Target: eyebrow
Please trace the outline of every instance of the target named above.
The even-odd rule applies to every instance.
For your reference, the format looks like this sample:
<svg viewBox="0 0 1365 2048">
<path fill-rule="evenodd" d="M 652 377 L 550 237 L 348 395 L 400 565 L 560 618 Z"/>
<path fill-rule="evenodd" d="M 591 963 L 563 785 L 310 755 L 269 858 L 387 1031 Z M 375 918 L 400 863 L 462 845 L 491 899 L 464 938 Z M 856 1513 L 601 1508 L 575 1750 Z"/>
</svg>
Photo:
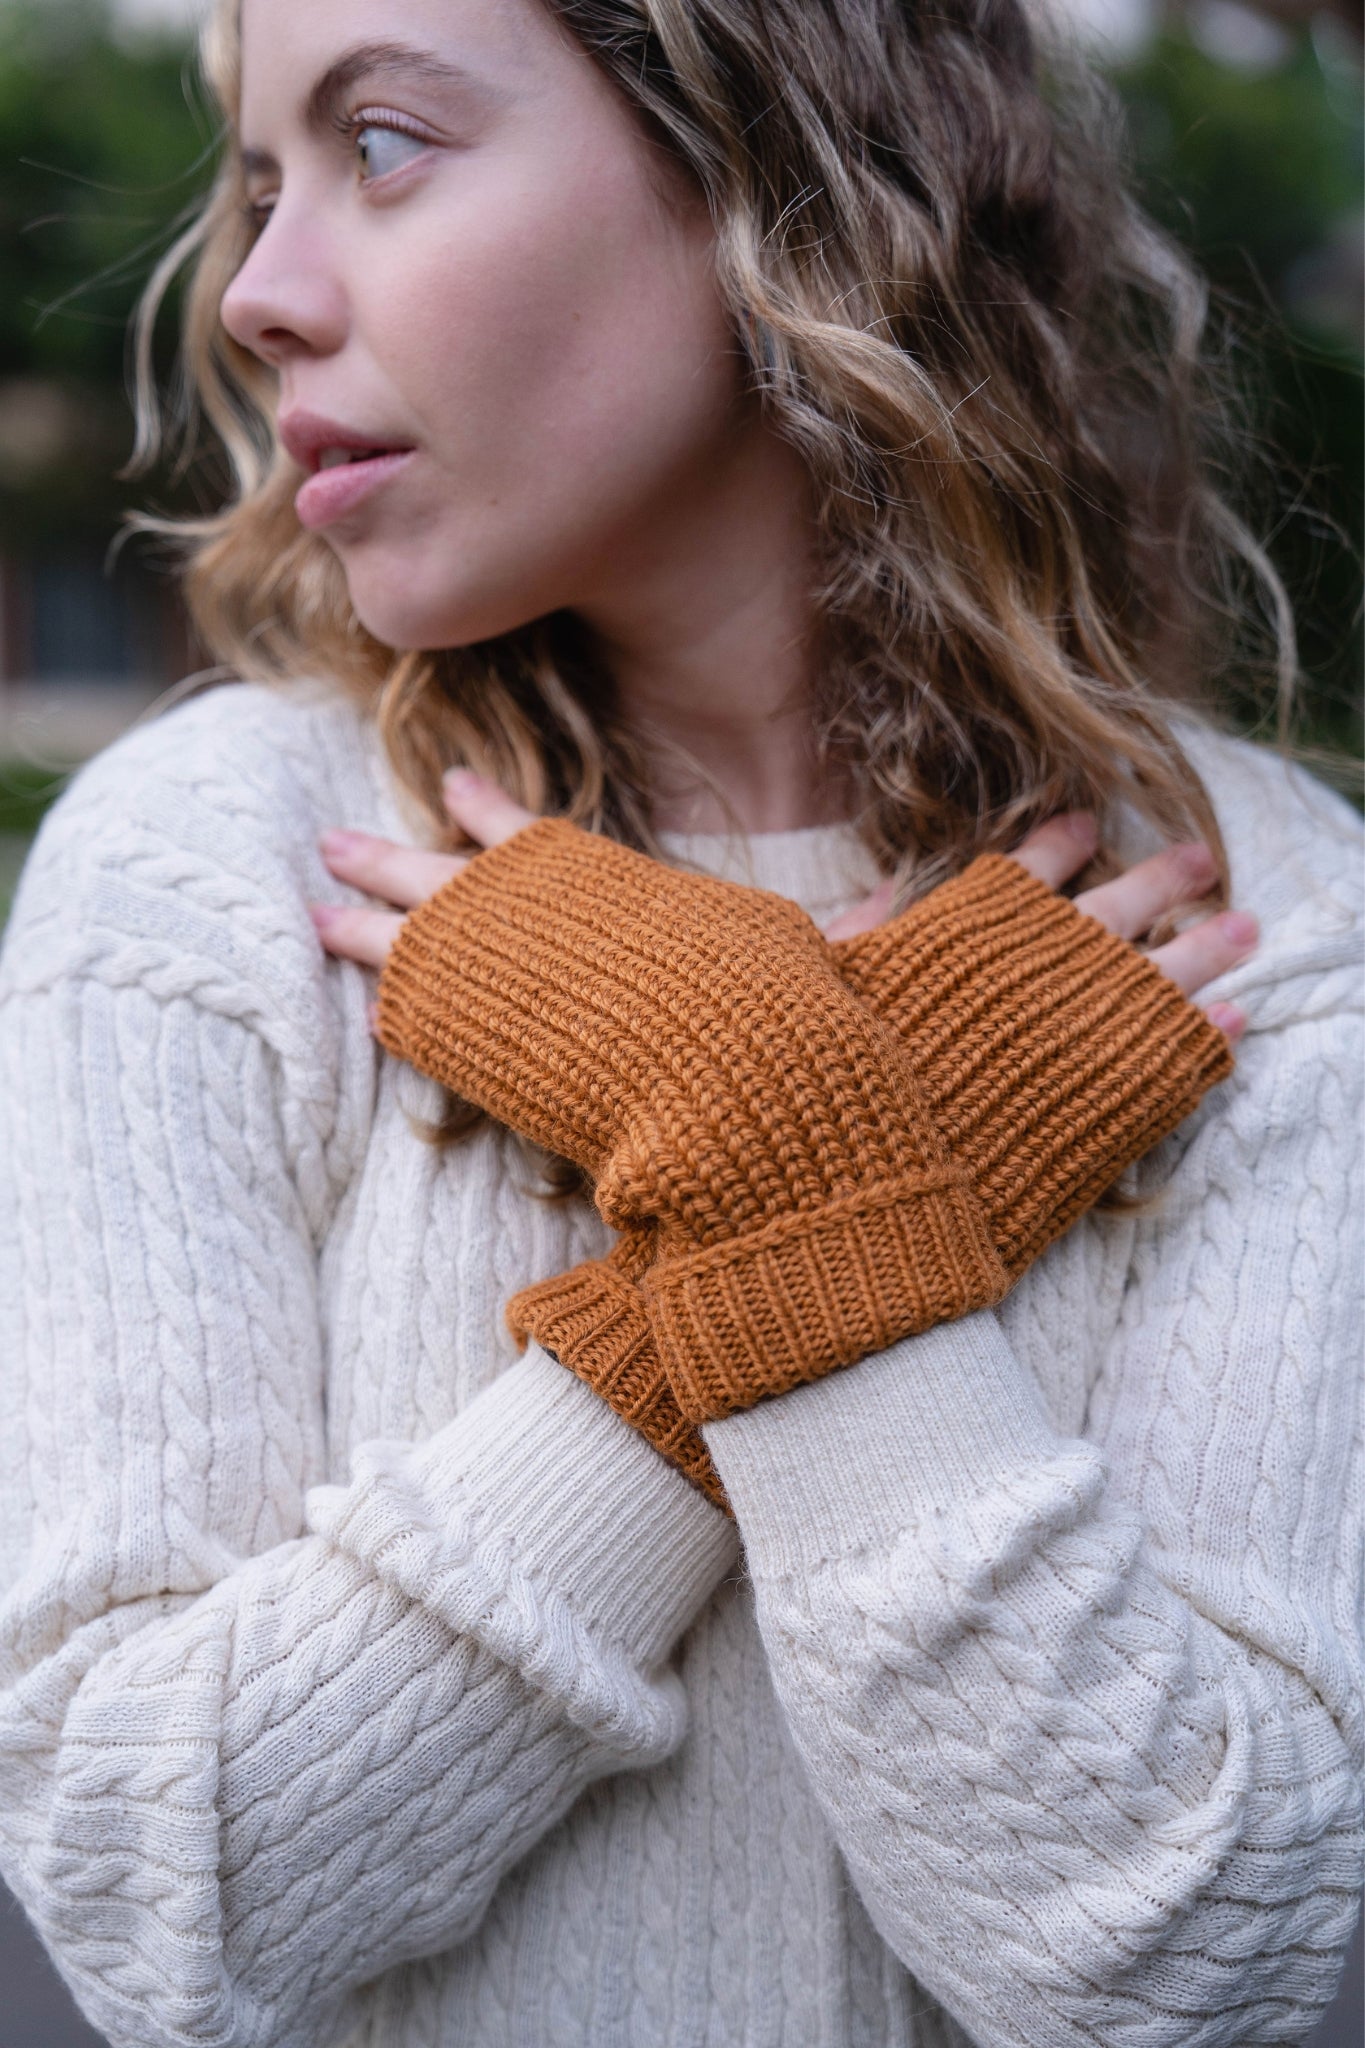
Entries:
<svg viewBox="0 0 1365 2048">
<path fill-rule="evenodd" d="M 356 45 L 331 63 L 311 87 L 303 106 L 303 121 L 307 132 L 316 136 L 328 128 L 342 99 L 362 78 L 407 76 L 448 87 L 468 87 L 475 82 L 470 72 L 429 50 L 397 42 L 379 41 Z M 279 167 L 276 159 L 266 151 L 244 148 L 239 153 L 240 165 L 246 174 L 275 172 Z"/>
</svg>

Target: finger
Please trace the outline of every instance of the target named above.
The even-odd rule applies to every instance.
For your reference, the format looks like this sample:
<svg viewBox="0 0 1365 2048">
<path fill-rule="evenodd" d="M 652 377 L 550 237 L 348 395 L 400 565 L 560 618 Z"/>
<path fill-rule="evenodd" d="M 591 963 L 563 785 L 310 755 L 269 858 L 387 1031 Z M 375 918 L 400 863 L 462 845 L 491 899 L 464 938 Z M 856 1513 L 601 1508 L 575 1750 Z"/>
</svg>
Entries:
<svg viewBox="0 0 1365 2048">
<path fill-rule="evenodd" d="M 1200 841 L 1163 850 L 1095 888 L 1078 894 L 1074 899 L 1075 907 L 1090 915 L 1117 936 L 1133 941 L 1152 928 L 1159 918 L 1182 903 L 1194 903 L 1214 882 L 1218 870 L 1210 849 Z"/>
<path fill-rule="evenodd" d="M 495 784 L 466 770 L 454 768 L 443 777 L 443 794 L 447 809 L 464 831 L 482 848 L 500 843 L 535 821 L 535 814 L 518 804 Z"/>
<path fill-rule="evenodd" d="M 1232 911 L 1202 920 L 1166 944 L 1149 952 L 1146 957 L 1188 996 L 1248 956 L 1258 944 L 1259 930 L 1256 919 L 1246 912 Z"/>
<path fill-rule="evenodd" d="M 1221 1001 L 1208 1006 L 1206 1013 L 1211 1023 L 1217 1028 L 1222 1030 L 1232 1043 L 1238 1042 L 1246 1029 L 1247 1020 L 1246 1013 L 1237 1006 Z"/>
<path fill-rule="evenodd" d="M 414 848 L 363 832 L 334 829 L 322 834 L 319 843 L 325 863 L 331 871 L 353 885 L 388 902 L 409 909 L 424 901 L 467 864 L 471 856 L 446 855 Z"/>
<path fill-rule="evenodd" d="M 397 914 L 357 907 L 309 903 L 308 910 L 324 949 L 331 954 L 377 968 L 382 968 L 404 919 Z"/>
<path fill-rule="evenodd" d="M 868 896 L 833 920 L 825 929 L 824 936 L 831 942 L 848 939 L 870 930 L 885 921 L 890 912 L 894 895 L 895 877 L 889 876 L 884 878 Z"/>
<path fill-rule="evenodd" d="M 1081 870 L 1094 853 L 1099 837 L 1098 824 L 1093 814 L 1084 810 L 1057 814 L 1031 831 L 1009 855 L 1038 880 L 1055 890 Z"/>
</svg>

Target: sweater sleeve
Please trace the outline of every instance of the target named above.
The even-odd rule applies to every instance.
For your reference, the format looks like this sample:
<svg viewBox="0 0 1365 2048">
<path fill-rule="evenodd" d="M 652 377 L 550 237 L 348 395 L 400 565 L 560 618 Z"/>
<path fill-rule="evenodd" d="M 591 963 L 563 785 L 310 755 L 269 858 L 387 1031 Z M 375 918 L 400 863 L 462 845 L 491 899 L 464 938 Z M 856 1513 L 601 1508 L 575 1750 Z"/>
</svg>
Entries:
<svg viewBox="0 0 1365 2048">
<path fill-rule="evenodd" d="M 352 1989 L 390 1966 L 467 1939 L 506 1870 L 605 1772 L 654 1764 L 680 1741 L 685 1708 L 668 1652 L 734 1556 L 733 1527 L 581 1383 L 534 1347 L 427 1441 L 363 1443 L 341 1484 L 324 1466 L 324 1351 L 307 1081 L 288 1073 L 228 952 L 196 961 L 195 903 L 165 884 L 176 862 L 128 863 L 81 889 L 79 967 L 35 965 L 59 924 L 51 838 L 8 939 L 0 1034 L 0 1865 L 84 2011 L 117 2048 L 312 2048 L 344 2030 Z"/>
<path fill-rule="evenodd" d="M 1325 958 L 1299 1006 L 1270 997 L 1233 1078 L 1168 1145 L 1180 1153 L 1161 1210 L 1139 1223 L 1116 1333 L 1098 1367 L 1084 1436 L 1060 1435 L 995 1309 L 944 1326 L 702 1432 L 738 1516 L 771 1673 L 810 1777 L 873 1919 L 894 1951 L 984 2048 L 1096 2048 L 1097 2043 L 1192 2048 L 1304 2039 L 1335 1993 L 1359 1907 L 1365 1854 L 1362 1587 L 1362 1054 L 1358 964 L 1330 975 Z"/>
</svg>

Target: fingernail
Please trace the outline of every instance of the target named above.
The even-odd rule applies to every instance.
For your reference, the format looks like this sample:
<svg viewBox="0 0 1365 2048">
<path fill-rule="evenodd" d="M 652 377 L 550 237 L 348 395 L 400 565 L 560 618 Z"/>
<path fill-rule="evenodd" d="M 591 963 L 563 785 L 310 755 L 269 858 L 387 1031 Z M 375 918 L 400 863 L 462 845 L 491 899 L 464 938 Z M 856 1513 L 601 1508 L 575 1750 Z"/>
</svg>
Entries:
<svg viewBox="0 0 1365 2048">
<path fill-rule="evenodd" d="M 449 791 L 456 794 L 464 793 L 482 785 L 483 779 L 472 771 L 465 768 L 453 768 L 444 772 L 443 779 L 444 787 Z"/>
<path fill-rule="evenodd" d="M 1249 946 L 1255 943 L 1259 936 L 1259 921 L 1251 914 L 1238 911 L 1231 911 L 1219 915 L 1218 922 L 1221 933 L 1236 946 Z"/>
<path fill-rule="evenodd" d="M 1066 826 L 1071 835 L 1083 843 L 1090 845 L 1094 844 L 1097 838 L 1098 828 L 1094 814 L 1087 812 L 1073 812 L 1067 814 L 1065 820 Z"/>
<path fill-rule="evenodd" d="M 1217 1003 L 1210 1006 L 1208 1013 L 1210 1022 L 1234 1041 L 1242 1036 L 1247 1022 L 1246 1013 L 1236 1006 L 1225 1003 Z"/>
<path fill-rule="evenodd" d="M 339 828 L 326 830 L 320 837 L 319 844 L 325 853 L 342 854 L 350 851 L 360 843 L 363 835 L 355 831 Z"/>
<path fill-rule="evenodd" d="M 315 926 L 320 929 L 327 927 L 334 919 L 337 914 L 339 907 L 317 903 L 311 903 L 307 905 L 309 915 Z"/>
<path fill-rule="evenodd" d="M 1182 868 L 1193 877 L 1212 873 L 1215 864 L 1211 850 L 1203 842 L 1193 842 L 1179 846 L 1176 850 L 1176 856 Z"/>
</svg>

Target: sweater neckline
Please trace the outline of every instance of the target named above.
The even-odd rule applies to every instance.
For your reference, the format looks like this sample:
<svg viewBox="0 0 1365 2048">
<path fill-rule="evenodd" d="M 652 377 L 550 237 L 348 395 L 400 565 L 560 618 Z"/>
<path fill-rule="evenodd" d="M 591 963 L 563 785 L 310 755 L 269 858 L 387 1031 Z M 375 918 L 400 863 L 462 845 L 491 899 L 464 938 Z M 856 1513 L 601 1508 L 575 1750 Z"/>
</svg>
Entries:
<svg viewBox="0 0 1365 2048">
<path fill-rule="evenodd" d="M 851 820 L 833 824 L 745 834 L 738 832 L 659 832 L 659 844 L 668 858 L 702 873 L 782 894 L 798 904 L 816 923 L 824 923 L 867 893 L 878 880 L 875 864 Z"/>
</svg>

